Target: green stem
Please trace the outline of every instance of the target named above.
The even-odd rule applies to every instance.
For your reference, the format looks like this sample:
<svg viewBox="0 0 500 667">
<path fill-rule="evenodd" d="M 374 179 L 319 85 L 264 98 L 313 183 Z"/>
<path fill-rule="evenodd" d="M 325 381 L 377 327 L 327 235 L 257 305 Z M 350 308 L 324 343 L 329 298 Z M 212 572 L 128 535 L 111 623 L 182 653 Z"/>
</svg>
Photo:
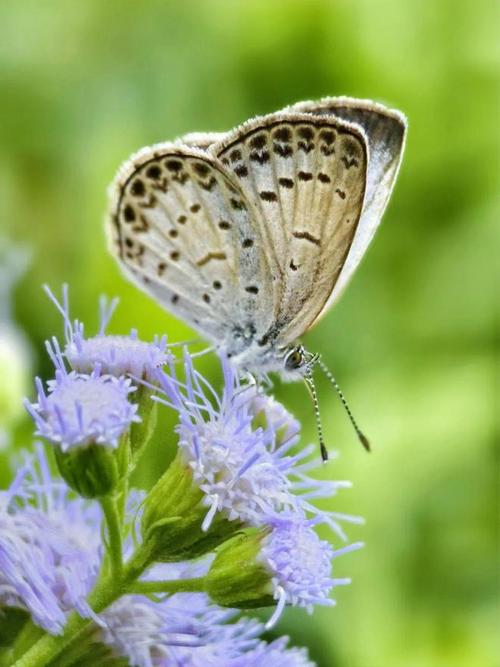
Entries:
<svg viewBox="0 0 500 667">
<path fill-rule="evenodd" d="M 25 624 L 19 633 L 11 649 L 11 654 L 12 662 L 15 662 L 20 657 L 37 641 L 45 634 L 43 629 L 37 625 L 30 619 Z"/>
<path fill-rule="evenodd" d="M 108 495 L 100 498 L 100 502 L 104 515 L 108 532 L 107 554 L 111 565 L 112 575 L 120 580 L 123 570 L 122 551 L 122 543 L 120 514 L 117 505 L 115 495 Z"/>
<path fill-rule="evenodd" d="M 144 581 L 131 583 L 128 588 L 128 592 L 132 593 L 148 595 L 148 594 L 163 593 L 194 592 L 202 592 L 205 588 L 205 577 L 194 578 L 181 580 L 161 581 Z"/>
<path fill-rule="evenodd" d="M 69 644 L 77 638 L 93 621 L 79 616 L 75 611 L 69 617 L 64 634 L 59 636 L 45 635 L 30 648 L 19 660 L 15 662 L 13 667 L 45 667 Z M 89 598 L 89 604 L 97 614 L 108 606 L 124 592 L 122 584 L 111 576 L 98 584 Z"/>
</svg>

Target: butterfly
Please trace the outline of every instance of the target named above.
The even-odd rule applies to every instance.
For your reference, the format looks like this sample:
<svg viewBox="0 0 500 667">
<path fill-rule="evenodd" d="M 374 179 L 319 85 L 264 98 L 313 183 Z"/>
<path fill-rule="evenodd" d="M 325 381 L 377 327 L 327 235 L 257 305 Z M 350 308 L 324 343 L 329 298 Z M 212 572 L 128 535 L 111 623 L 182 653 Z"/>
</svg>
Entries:
<svg viewBox="0 0 500 667">
<path fill-rule="evenodd" d="M 296 341 L 318 321 L 338 299 L 370 244 L 391 194 L 403 154 L 407 123 L 403 114 L 370 101 L 341 97 L 296 103 L 277 112 L 255 118 L 225 133 L 191 133 L 173 142 L 144 147 L 123 164 L 111 186 L 107 226 L 110 249 L 126 275 L 161 304 L 225 352 L 239 368 L 260 375 L 274 370 L 289 378 L 304 377 L 313 391 L 311 369 L 320 357 L 309 353 Z"/>
</svg>

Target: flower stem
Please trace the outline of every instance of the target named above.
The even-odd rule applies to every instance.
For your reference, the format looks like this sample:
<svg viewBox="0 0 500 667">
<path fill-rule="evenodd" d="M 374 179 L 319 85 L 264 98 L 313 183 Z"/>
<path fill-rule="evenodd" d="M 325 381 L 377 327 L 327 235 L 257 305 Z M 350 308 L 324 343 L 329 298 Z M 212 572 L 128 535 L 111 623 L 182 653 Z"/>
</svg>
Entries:
<svg viewBox="0 0 500 667">
<path fill-rule="evenodd" d="M 74 611 L 69 617 L 63 635 L 55 636 L 46 634 L 38 641 L 18 660 L 14 663 L 13 667 L 45 667 L 87 628 L 93 621 L 87 618 L 83 618 Z M 108 606 L 124 592 L 121 582 L 116 582 L 111 575 L 100 582 L 89 597 L 89 604 L 97 614 Z"/>
<path fill-rule="evenodd" d="M 148 594 L 161 593 L 196 592 L 202 592 L 205 588 L 205 577 L 176 580 L 164 581 L 142 581 L 132 583 L 128 588 L 128 592 L 132 593 L 148 595 Z"/>
<path fill-rule="evenodd" d="M 112 575 L 118 579 L 120 578 L 123 570 L 122 551 L 122 541 L 120 516 L 115 496 L 111 494 L 100 498 L 100 502 L 104 515 L 108 532 L 107 553 L 111 567 Z"/>
</svg>

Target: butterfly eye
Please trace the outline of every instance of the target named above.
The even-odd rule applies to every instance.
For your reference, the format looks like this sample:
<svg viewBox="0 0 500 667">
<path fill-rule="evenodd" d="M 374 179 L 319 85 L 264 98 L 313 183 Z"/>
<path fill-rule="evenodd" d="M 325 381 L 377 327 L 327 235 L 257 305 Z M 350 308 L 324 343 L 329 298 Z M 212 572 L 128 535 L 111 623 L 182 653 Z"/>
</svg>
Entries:
<svg viewBox="0 0 500 667">
<path fill-rule="evenodd" d="M 295 348 L 290 351 L 286 357 L 285 362 L 285 368 L 288 370 L 295 370 L 301 367 L 304 360 L 304 356 L 301 348 Z"/>
</svg>

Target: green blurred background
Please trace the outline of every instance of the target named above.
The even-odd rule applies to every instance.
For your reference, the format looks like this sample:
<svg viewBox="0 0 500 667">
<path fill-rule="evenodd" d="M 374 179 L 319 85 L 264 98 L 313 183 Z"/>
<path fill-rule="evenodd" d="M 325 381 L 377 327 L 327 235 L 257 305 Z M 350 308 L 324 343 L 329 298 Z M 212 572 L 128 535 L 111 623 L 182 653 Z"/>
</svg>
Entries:
<svg viewBox="0 0 500 667">
<path fill-rule="evenodd" d="M 256 114 L 270 112 L 297 100 L 347 94 L 381 100 L 406 112 L 410 123 L 406 154 L 395 192 L 376 240 L 341 302 L 306 339 L 309 349 L 320 351 L 338 378 L 375 450 L 369 457 L 359 447 L 335 395 L 324 381 L 318 380 L 328 442 L 341 453 L 323 474 L 353 481 L 354 488 L 331 501 L 330 507 L 366 516 L 366 527 L 353 526 L 349 537 L 366 541 L 366 549 L 336 561 L 336 575 L 353 577 L 352 586 L 336 589 L 337 608 L 317 610 L 310 618 L 302 610 L 287 612 L 279 628 L 307 647 L 321 667 L 493 667 L 500 663 L 496 642 L 498 543 L 496 538 L 498 462 L 494 442 L 493 329 L 498 281 L 494 226 L 498 221 L 499 78 L 498 4 L 492 0 L 373 0 L 154 1 L 150 2 L 3 0 L 0 6 L 0 222 L 4 249 L 14 243 L 28 252 L 28 269 L 13 288 L 10 316 L 3 309 L 0 345 L 1 484 L 9 482 L 12 451 L 30 443 L 31 426 L 19 409 L 19 395 L 32 393 L 32 375 L 52 373 L 43 350 L 43 339 L 62 330 L 60 318 L 41 292 L 40 284 L 70 282 L 73 314 L 84 320 L 92 332 L 97 320 L 97 298 L 102 292 L 122 298 L 111 330 L 122 333 L 134 325 L 144 338 L 165 330 L 173 341 L 188 338 L 191 332 L 123 279 L 106 251 L 102 226 L 106 187 L 120 163 L 136 148 L 195 130 L 225 130 Z M 304 443 L 315 439 L 314 422 L 302 387 L 288 385 L 275 391 L 304 422 Z M 150 485 L 170 453 L 160 440 L 138 474 L 138 484 Z M 204 359 L 201 368 L 216 378 L 215 360 Z M 12 268 L 0 275 L 5 293 Z M 164 429 L 172 427 L 171 415 L 165 415 Z M 20 266 L 21 258 L 10 253 L 11 262 Z"/>
</svg>

